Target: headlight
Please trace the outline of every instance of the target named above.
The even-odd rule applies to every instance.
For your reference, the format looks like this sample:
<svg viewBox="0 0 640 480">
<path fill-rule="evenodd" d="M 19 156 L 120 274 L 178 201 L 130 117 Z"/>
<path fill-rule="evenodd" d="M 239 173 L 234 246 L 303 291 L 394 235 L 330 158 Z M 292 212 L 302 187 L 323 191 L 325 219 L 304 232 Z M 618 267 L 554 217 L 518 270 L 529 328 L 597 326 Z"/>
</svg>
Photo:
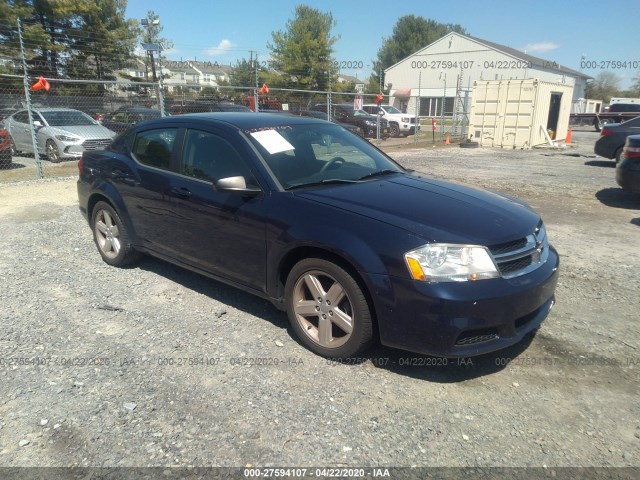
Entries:
<svg viewBox="0 0 640 480">
<path fill-rule="evenodd" d="M 365 120 L 365 122 L 367 125 L 374 126 L 376 125 L 376 121 L 369 120 Z"/>
<path fill-rule="evenodd" d="M 82 139 L 75 137 L 59 134 L 54 136 L 56 137 L 55 138 L 61 141 L 72 142 L 80 141 Z"/>
<path fill-rule="evenodd" d="M 401 120 L 403 123 L 409 123 L 410 121 L 411 120 L 407 117 L 402 117 Z"/>
<path fill-rule="evenodd" d="M 428 244 L 408 252 L 404 256 L 412 279 L 429 282 L 466 281 L 473 281 L 483 279 L 496 278 L 500 276 L 495 264 L 487 248 L 482 246 L 446 244 Z"/>
</svg>

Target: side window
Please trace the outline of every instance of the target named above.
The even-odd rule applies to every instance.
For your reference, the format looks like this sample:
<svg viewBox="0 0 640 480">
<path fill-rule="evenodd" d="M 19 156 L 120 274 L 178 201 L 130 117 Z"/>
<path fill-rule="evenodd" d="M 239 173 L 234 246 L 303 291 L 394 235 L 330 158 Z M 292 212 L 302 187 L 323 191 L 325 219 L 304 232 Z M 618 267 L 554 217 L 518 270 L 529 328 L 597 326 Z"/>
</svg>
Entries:
<svg viewBox="0 0 640 480">
<path fill-rule="evenodd" d="M 229 142 L 217 135 L 207 132 L 196 130 L 188 130 L 185 138 L 180 173 L 194 178 L 211 182 L 228 177 L 243 176 L 247 185 L 257 186 L 255 179 L 242 157 Z"/>
<path fill-rule="evenodd" d="M 135 158 L 143 164 L 166 170 L 170 170 L 171 154 L 177 132 L 177 128 L 165 128 L 140 132 L 136 136 L 132 151 Z"/>
<path fill-rule="evenodd" d="M 20 112 L 15 115 L 15 120 L 21 123 L 23 123 L 28 124 L 29 122 L 28 113 L 25 111 L 21 112 Z M 40 120 L 39 119 L 36 114 L 35 116 L 34 114 L 34 120 L 36 119 Z"/>
</svg>

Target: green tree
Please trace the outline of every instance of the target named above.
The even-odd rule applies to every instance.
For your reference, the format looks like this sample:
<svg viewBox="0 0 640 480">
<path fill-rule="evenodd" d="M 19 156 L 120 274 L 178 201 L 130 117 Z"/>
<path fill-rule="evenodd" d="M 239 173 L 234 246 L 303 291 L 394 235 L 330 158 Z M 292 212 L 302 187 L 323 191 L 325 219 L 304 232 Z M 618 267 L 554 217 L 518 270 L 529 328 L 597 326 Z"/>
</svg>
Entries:
<svg viewBox="0 0 640 480">
<path fill-rule="evenodd" d="M 51 77 L 108 78 L 133 51 L 139 32 L 136 21 L 125 19 L 126 0 L 0 0 L 0 52 L 17 59 L 21 57 L 17 27 L 17 18 L 21 19 L 23 27 L 23 36 L 30 76 L 44 75 Z"/>
<path fill-rule="evenodd" d="M 634 97 L 640 97 L 640 72 L 638 72 L 634 78 L 634 80 L 631 85 L 629 89 L 625 92 L 625 96 Z"/>
<path fill-rule="evenodd" d="M 462 34 L 467 34 L 464 28 L 458 24 L 443 24 L 431 19 L 426 19 L 422 17 L 413 15 L 404 15 L 397 20 L 391 36 L 383 40 L 382 44 L 373 63 L 373 72 L 367 89 L 374 92 L 379 91 L 379 74 L 385 69 L 441 38 L 451 31 Z"/>
<path fill-rule="evenodd" d="M 326 90 L 328 85 L 328 72 L 335 76 L 335 70 L 332 65 L 333 46 L 339 37 L 330 35 L 336 24 L 331 13 L 324 13 L 316 9 L 303 5 L 295 6 L 294 18 L 287 21 L 286 29 L 272 32 L 273 43 L 267 44 L 272 56 L 271 67 L 282 75 L 284 82 L 283 86 L 310 89 Z"/>
<path fill-rule="evenodd" d="M 113 72 L 121 67 L 133 54 L 140 32 L 136 19 L 126 20 L 125 16 L 126 0 L 100 0 L 99 2 L 89 1 L 77 13 L 77 23 L 81 28 L 80 32 L 70 37 L 69 47 L 76 53 L 69 60 L 66 70 L 69 76 L 102 79 L 114 79 Z M 74 0 L 77 9 L 78 0 Z"/>
<path fill-rule="evenodd" d="M 620 96 L 620 77 L 615 73 L 607 71 L 602 71 L 590 82 L 587 85 L 585 93 L 586 97 L 592 99 L 601 100 L 605 103 L 609 103 L 611 97 Z"/>
</svg>

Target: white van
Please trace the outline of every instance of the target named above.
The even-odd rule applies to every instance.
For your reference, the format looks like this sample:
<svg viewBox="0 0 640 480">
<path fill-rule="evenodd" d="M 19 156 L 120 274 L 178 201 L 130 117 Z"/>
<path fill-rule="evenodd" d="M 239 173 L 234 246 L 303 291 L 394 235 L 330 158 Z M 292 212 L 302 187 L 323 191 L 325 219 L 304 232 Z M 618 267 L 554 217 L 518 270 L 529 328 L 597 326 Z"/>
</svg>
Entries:
<svg viewBox="0 0 640 480">
<path fill-rule="evenodd" d="M 416 131 L 416 117 L 403 113 L 395 107 L 387 104 L 366 104 L 361 108 L 372 115 L 380 114 L 389 122 L 390 134 L 393 137 L 405 136 L 414 134 Z"/>
</svg>

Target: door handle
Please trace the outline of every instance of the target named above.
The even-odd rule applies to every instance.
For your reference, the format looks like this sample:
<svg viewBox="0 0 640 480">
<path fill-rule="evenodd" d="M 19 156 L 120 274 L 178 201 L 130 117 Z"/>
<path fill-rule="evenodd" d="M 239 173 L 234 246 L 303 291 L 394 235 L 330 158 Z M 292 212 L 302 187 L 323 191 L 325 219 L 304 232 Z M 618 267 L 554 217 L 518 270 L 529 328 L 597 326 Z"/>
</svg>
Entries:
<svg viewBox="0 0 640 480">
<path fill-rule="evenodd" d="M 185 199 L 191 197 L 192 194 L 191 191 L 184 187 L 174 187 L 172 188 L 171 189 L 171 193 L 177 197 Z"/>
</svg>

